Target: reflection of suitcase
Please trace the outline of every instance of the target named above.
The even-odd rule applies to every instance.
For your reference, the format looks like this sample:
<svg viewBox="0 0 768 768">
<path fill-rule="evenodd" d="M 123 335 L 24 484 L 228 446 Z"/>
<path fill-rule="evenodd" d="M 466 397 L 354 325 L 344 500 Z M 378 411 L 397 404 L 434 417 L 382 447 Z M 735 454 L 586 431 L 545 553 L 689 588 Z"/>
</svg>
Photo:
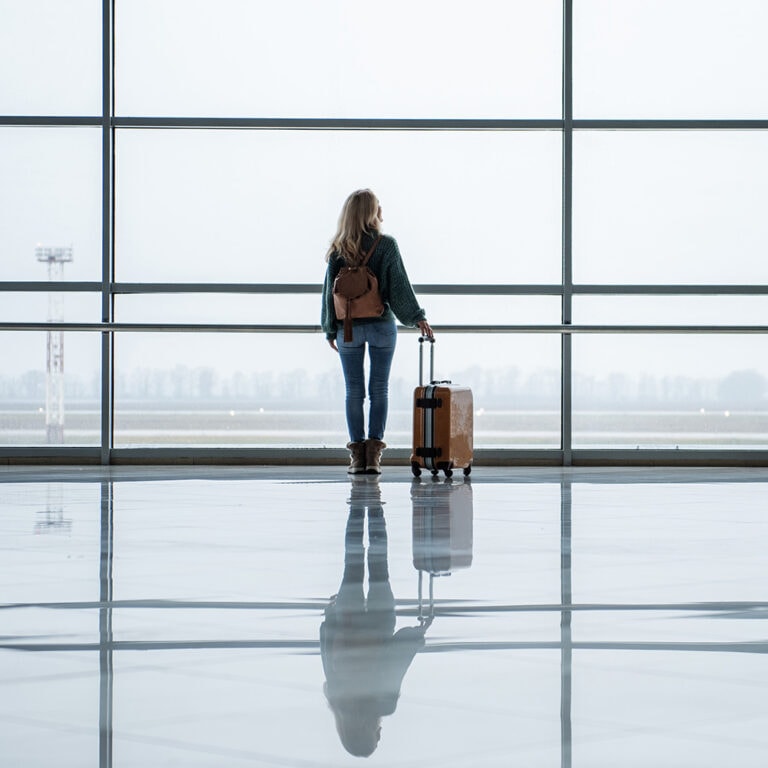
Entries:
<svg viewBox="0 0 768 768">
<path fill-rule="evenodd" d="M 434 476 L 442 469 L 449 478 L 454 469 L 463 469 L 465 476 L 470 474 L 473 456 L 473 397 L 470 387 L 452 385 L 450 381 L 434 381 L 434 339 L 430 339 L 430 379 L 428 384 L 423 384 L 423 345 L 425 338 L 419 337 L 419 384 L 414 393 L 413 442 L 411 464 L 413 475 L 420 476 L 422 468 L 429 469 Z"/>
<path fill-rule="evenodd" d="M 472 489 L 470 483 L 435 483 L 423 484 L 414 480 L 411 493 L 412 503 L 412 534 L 413 566 L 420 571 L 445 575 L 455 570 L 471 567 L 473 554 L 473 518 Z"/>
</svg>

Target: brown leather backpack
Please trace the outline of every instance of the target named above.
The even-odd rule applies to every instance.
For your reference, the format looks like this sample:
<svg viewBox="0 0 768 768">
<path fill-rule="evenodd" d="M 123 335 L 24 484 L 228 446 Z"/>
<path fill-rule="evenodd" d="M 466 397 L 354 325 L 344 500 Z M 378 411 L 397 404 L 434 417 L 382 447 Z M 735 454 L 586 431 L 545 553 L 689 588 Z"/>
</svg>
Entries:
<svg viewBox="0 0 768 768">
<path fill-rule="evenodd" d="M 375 251 L 381 239 L 380 234 L 369 251 L 363 257 L 358 265 L 342 267 L 334 281 L 333 288 L 333 295 L 336 318 L 343 321 L 344 335 L 344 342 L 351 342 L 353 338 L 352 325 L 352 319 L 378 317 L 384 313 L 385 309 L 379 290 L 377 278 L 367 265 L 370 258 Z"/>
</svg>

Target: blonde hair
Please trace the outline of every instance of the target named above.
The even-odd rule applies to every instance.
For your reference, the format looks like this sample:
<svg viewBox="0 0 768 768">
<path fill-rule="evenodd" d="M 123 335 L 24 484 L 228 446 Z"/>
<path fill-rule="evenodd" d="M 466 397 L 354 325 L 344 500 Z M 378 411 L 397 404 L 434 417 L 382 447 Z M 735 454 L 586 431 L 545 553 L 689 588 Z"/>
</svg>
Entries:
<svg viewBox="0 0 768 768">
<path fill-rule="evenodd" d="M 344 204 L 339 219 L 336 233 L 325 256 L 327 262 L 333 253 L 337 253 L 347 262 L 353 264 L 360 260 L 362 253 L 361 243 L 363 233 L 380 233 L 380 222 L 378 217 L 379 201 L 370 189 L 361 189 L 350 194 Z"/>
</svg>

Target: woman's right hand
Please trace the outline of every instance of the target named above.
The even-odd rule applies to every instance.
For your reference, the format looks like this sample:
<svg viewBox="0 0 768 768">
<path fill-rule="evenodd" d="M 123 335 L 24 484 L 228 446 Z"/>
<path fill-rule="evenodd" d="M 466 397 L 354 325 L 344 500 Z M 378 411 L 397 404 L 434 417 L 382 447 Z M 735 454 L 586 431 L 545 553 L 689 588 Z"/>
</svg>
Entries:
<svg viewBox="0 0 768 768">
<path fill-rule="evenodd" d="M 333 338 L 329 339 L 326 339 L 331 347 L 334 351 L 338 352 L 338 348 L 336 342 L 337 341 Z"/>
<path fill-rule="evenodd" d="M 417 325 L 422 335 L 427 338 L 432 339 L 434 338 L 434 334 L 429 324 L 426 320 L 418 321 Z"/>
</svg>

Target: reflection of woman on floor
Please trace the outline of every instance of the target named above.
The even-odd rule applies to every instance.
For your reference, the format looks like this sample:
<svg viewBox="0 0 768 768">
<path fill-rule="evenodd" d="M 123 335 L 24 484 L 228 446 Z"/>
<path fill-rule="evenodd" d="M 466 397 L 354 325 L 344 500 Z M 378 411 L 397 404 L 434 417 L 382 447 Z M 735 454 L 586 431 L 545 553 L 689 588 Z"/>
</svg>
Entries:
<svg viewBox="0 0 768 768">
<path fill-rule="evenodd" d="M 360 477 L 353 482 L 349 516 L 346 527 L 344 573 L 338 594 L 331 598 L 320 631 L 321 655 L 327 682 L 324 691 L 335 718 L 338 734 L 346 750 L 356 756 L 370 756 L 376 748 L 380 737 L 381 718 L 395 711 L 403 678 L 414 656 L 423 645 L 427 623 L 394 631 L 396 622 L 394 597 L 389 583 L 386 528 L 377 478 Z M 364 595 L 365 549 L 363 538 L 366 509 L 368 521 L 368 594 Z"/>
</svg>

